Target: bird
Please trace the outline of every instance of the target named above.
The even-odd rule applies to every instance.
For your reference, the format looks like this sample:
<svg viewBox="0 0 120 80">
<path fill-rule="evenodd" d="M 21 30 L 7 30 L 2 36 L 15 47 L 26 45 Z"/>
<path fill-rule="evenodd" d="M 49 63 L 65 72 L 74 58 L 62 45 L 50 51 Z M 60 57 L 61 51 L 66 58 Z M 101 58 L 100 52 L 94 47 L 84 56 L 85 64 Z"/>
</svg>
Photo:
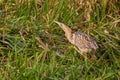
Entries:
<svg viewBox="0 0 120 80">
<path fill-rule="evenodd" d="M 61 22 L 55 21 L 54 22 L 56 23 L 60 26 L 65 33 L 65 35 L 69 42 L 74 45 L 78 52 L 82 54 L 85 58 L 87 58 L 87 54 L 91 52 L 92 51 L 93 52 L 91 56 L 93 56 L 93 58 L 97 57 L 95 56 L 95 52 L 98 48 L 98 46 L 95 40 L 90 36 L 84 33 L 80 32 L 72 32 L 72 29 L 65 24 Z"/>
</svg>

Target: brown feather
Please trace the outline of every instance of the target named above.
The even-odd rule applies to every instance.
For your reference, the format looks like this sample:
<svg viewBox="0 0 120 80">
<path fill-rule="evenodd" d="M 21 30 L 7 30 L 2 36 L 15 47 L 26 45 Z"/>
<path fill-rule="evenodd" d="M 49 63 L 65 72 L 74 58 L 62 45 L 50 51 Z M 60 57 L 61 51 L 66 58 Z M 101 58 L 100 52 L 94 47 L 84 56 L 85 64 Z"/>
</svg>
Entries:
<svg viewBox="0 0 120 80">
<path fill-rule="evenodd" d="M 71 43 L 75 45 L 82 53 L 88 53 L 86 52 L 93 50 L 91 49 L 96 50 L 98 47 L 95 41 L 89 36 L 80 32 L 76 32 L 71 35 L 73 35 L 72 38 Z"/>
<path fill-rule="evenodd" d="M 98 47 L 97 43 L 94 41 L 96 40 L 94 40 L 89 36 L 86 34 L 80 32 L 76 32 L 72 33 L 72 30 L 66 25 L 60 22 L 54 21 L 55 22 L 62 28 L 65 33 L 65 35 L 67 38 L 69 42 L 70 42 L 78 48 L 81 53 L 85 53 L 89 52 L 93 50 L 96 50 Z"/>
</svg>

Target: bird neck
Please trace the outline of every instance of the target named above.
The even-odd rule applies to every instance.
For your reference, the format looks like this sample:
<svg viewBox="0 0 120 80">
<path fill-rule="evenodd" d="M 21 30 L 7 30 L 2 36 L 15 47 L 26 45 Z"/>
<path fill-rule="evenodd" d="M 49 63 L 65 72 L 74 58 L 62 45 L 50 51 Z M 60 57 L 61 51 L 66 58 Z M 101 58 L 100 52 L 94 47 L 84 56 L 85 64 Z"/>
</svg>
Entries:
<svg viewBox="0 0 120 80">
<path fill-rule="evenodd" d="M 64 23 L 61 27 L 65 33 L 65 35 L 70 42 L 71 42 L 72 36 L 72 32 L 71 28 L 70 28 L 66 25 Z"/>
<path fill-rule="evenodd" d="M 65 35 L 70 42 L 71 42 L 72 36 L 72 32 L 71 31 L 67 31 L 67 33 L 65 30 Z"/>
</svg>

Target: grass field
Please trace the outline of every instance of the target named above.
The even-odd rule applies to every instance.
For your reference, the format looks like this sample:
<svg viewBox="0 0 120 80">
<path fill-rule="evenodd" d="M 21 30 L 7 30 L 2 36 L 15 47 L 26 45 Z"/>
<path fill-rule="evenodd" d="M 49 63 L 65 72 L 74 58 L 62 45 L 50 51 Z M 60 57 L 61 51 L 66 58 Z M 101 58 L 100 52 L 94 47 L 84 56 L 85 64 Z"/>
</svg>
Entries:
<svg viewBox="0 0 120 80">
<path fill-rule="evenodd" d="M 61 0 L 0 0 L 0 80 L 120 80 L 120 1 L 118 0 Z M 54 20 L 62 22 L 70 26 L 73 31 L 80 31 L 89 35 L 93 37 L 99 46 L 99 48 L 96 52 L 97 59 L 92 61 L 86 60 L 76 51 L 68 41 L 64 35 L 64 33 L 58 25 L 53 22 Z"/>
</svg>

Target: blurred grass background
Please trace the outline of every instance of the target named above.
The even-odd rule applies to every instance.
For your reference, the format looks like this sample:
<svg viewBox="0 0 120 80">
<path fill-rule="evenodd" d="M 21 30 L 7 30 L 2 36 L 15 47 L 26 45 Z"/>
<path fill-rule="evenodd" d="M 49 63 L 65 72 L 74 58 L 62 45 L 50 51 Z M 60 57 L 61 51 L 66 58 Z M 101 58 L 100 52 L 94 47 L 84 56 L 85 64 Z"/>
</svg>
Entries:
<svg viewBox="0 0 120 80">
<path fill-rule="evenodd" d="M 120 80 L 120 0 L 0 0 L 0 80 L 57 80 L 79 80 L 77 79 L 84 80 Z M 85 61 L 83 57 L 75 50 L 67 40 L 64 35 L 64 33 L 59 26 L 52 22 L 55 20 L 62 22 L 68 25 L 75 31 L 80 31 L 89 35 L 93 37 L 99 45 L 99 50 L 95 53 L 98 59 L 94 61 Z"/>
</svg>

